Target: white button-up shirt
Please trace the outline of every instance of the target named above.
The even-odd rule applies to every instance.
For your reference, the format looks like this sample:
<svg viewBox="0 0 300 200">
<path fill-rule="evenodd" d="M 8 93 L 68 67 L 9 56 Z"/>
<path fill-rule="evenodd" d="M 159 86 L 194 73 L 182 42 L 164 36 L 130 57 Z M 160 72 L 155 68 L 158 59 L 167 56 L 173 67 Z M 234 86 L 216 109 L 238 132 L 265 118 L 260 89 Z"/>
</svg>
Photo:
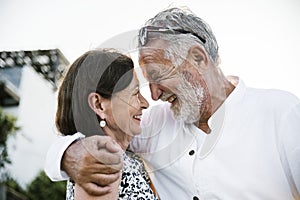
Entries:
<svg viewBox="0 0 300 200">
<path fill-rule="evenodd" d="M 300 187 L 300 100 L 289 93 L 277 90 L 267 90 L 247 88 L 241 80 L 234 90 L 209 121 L 212 132 L 208 135 L 192 124 L 188 124 L 174 119 L 168 104 L 157 105 L 145 112 L 142 121 L 143 133 L 133 139 L 130 148 L 141 155 L 145 160 L 151 178 L 161 199 L 180 199 L 261 199 L 293 199 L 291 190 L 293 186 L 299 191 Z M 46 163 L 46 172 L 54 180 L 60 180 L 67 177 L 60 170 L 60 157 L 53 158 L 56 153 L 62 155 L 64 149 L 57 146 L 64 146 L 80 134 L 76 136 L 71 136 L 59 145 L 56 143 L 56 150 L 49 150 L 47 161 L 56 162 L 55 167 Z"/>
</svg>

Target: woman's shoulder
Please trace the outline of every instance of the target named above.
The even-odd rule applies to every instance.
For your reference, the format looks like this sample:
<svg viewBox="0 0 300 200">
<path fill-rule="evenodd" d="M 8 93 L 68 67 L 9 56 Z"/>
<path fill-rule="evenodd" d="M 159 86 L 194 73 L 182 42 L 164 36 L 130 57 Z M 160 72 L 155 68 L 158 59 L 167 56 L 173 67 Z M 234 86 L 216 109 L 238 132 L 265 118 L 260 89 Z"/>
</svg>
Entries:
<svg viewBox="0 0 300 200">
<path fill-rule="evenodd" d="M 150 180 L 147 171 L 146 171 L 142 160 L 139 156 L 132 152 L 128 151 L 126 151 L 123 155 L 123 170 L 122 175 L 121 182 L 119 186 L 119 199 L 129 198 L 132 199 L 151 199 L 155 200 L 156 198 L 150 186 Z"/>
</svg>

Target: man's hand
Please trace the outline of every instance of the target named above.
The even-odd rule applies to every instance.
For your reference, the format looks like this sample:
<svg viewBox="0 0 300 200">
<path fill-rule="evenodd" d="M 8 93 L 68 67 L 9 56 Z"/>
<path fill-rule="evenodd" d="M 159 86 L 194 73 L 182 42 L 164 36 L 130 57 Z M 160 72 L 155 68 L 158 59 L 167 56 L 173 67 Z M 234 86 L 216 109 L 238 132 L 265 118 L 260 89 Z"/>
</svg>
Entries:
<svg viewBox="0 0 300 200">
<path fill-rule="evenodd" d="M 90 195 L 99 196 L 109 193 L 111 190 L 110 184 L 111 184 L 119 179 L 121 175 L 121 171 L 123 163 L 122 155 L 120 146 L 109 136 L 92 136 L 77 141 L 70 145 L 64 154 L 62 159 L 61 168 L 79 185 Z"/>
</svg>

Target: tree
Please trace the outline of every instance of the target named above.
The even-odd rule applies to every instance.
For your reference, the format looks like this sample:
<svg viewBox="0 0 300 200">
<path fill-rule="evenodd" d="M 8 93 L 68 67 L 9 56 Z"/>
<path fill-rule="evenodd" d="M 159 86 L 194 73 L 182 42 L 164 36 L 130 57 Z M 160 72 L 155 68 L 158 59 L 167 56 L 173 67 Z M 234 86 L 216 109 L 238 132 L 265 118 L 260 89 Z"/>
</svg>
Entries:
<svg viewBox="0 0 300 200">
<path fill-rule="evenodd" d="M 12 179 L 9 174 L 6 170 L 6 165 L 11 163 L 8 153 L 7 148 L 7 139 L 10 135 L 14 135 L 16 131 L 20 129 L 20 128 L 16 126 L 17 118 L 2 111 L 0 106 L 0 200 L 5 199 L 10 199 L 9 195 L 12 194 L 19 197 L 17 199 L 42 200 L 49 200 L 47 199 L 56 200 L 61 200 L 65 199 L 66 189 L 66 182 L 57 182 L 53 183 L 46 175 L 42 170 L 38 175 L 29 185 L 25 190 L 20 187 L 16 180 Z M 8 196 L 5 195 L 8 194 Z"/>
<path fill-rule="evenodd" d="M 7 148 L 7 144 L 6 144 L 8 136 L 11 135 L 12 135 L 20 128 L 16 126 L 16 124 L 17 118 L 2 111 L 1 106 L 0 109 L 0 182 L 1 182 L 5 181 L 8 177 L 8 175 L 6 169 L 5 170 L 6 164 L 12 163 L 11 162 L 8 155 Z"/>
<path fill-rule="evenodd" d="M 38 176 L 34 179 L 28 187 L 27 190 L 27 196 L 28 196 L 30 200 L 49 200 L 47 199 L 56 200 L 62 200 L 66 198 L 66 182 L 52 182 L 43 171 L 41 171 Z"/>
<path fill-rule="evenodd" d="M 6 199 L 9 200 L 11 199 L 16 200 L 28 200 L 27 194 L 25 190 L 21 187 L 15 179 L 9 177 L 6 181 Z"/>
<path fill-rule="evenodd" d="M 9 177 L 8 173 L 5 168 L 7 164 L 11 163 L 11 162 L 8 155 L 7 148 L 7 139 L 9 135 L 12 135 L 20 128 L 16 126 L 16 124 L 17 118 L 3 112 L 1 106 L 0 109 L 0 199 L 6 199 L 6 189 L 5 182 Z"/>
</svg>

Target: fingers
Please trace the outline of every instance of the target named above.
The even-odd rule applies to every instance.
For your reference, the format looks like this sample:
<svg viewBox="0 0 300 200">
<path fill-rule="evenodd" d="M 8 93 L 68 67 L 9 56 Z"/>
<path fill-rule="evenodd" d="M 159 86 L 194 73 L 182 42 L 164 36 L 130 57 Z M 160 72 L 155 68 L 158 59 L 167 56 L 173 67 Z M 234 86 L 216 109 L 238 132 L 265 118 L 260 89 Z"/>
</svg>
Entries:
<svg viewBox="0 0 300 200">
<path fill-rule="evenodd" d="M 112 168 L 110 169 L 108 169 L 108 167 L 104 165 L 98 165 L 93 165 L 87 168 L 88 169 L 82 168 L 81 168 L 78 170 L 79 172 L 75 177 L 74 181 L 82 186 L 88 183 L 92 183 L 97 184 L 97 185 L 102 187 L 107 186 L 111 184 L 117 180 L 121 177 L 121 171 L 118 171 Z M 106 175 L 102 170 L 106 171 L 107 173 Z M 113 171 L 115 173 L 110 173 Z"/>
<path fill-rule="evenodd" d="M 79 185 L 90 195 L 93 196 L 100 196 L 110 193 L 112 189 L 111 186 L 107 186 L 103 187 L 96 185 L 98 184 L 92 183 L 87 183 L 82 185 L 78 184 Z"/>
<path fill-rule="evenodd" d="M 123 162 L 122 153 L 120 146 L 108 136 L 92 136 L 78 141 L 74 143 L 68 148 L 63 157 L 62 168 L 65 169 L 69 176 L 88 193 L 91 195 L 103 195 L 109 193 L 111 189 L 111 185 L 118 180 L 121 176 L 121 171 L 123 166 Z"/>
<path fill-rule="evenodd" d="M 87 176 L 90 174 L 112 174 L 117 173 L 121 171 L 123 166 L 123 163 L 121 162 L 117 164 L 110 165 L 101 163 L 97 161 L 83 161 L 82 163 L 78 163 L 77 166 L 77 167 L 79 174 L 83 174 L 83 175 Z"/>
<path fill-rule="evenodd" d="M 111 165 L 97 164 L 96 167 L 97 168 L 87 167 L 88 169 L 84 169 L 81 171 L 86 171 L 88 170 L 90 174 L 91 173 L 95 173 L 93 174 L 99 173 L 99 175 L 101 171 L 101 174 L 112 174 L 117 173 L 121 171 L 123 166 L 123 163 L 118 163 L 120 164 Z"/>
<path fill-rule="evenodd" d="M 122 149 L 120 147 L 111 137 L 107 136 L 103 136 L 95 135 L 97 136 L 92 136 L 84 139 L 84 142 L 88 143 L 92 143 L 96 144 L 96 147 L 98 150 L 103 149 L 107 149 L 109 152 L 114 153 L 118 152 Z"/>
<path fill-rule="evenodd" d="M 113 153 L 116 153 L 120 151 L 121 149 L 121 148 L 114 140 L 110 140 L 106 142 L 105 146 L 107 150 Z"/>
<path fill-rule="evenodd" d="M 86 138 L 80 141 L 83 148 L 79 148 L 81 149 L 85 148 L 85 150 L 90 154 L 85 154 L 84 158 L 85 157 L 88 161 L 89 160 L 91 156 L 100 163 L 107 165 L 115 165 L 119 169 L 118 165 L 119 166 L 123 159 L 122 158 L 122 152 L 120 147 L 111 137 L 107 136 L 91 136 L 93 137 Z"/>
<path fill-rule="evenodd" d="M 112 153 L 108 151 L 105 149 L 99 149 L 101 150 L 92 153 L 92 154 L 96 160 L 100 163 L 104 164 L 105 165 L 117 165 L 123 162 L 121 161 L 123 160 L 121 152 L 116 153 Z"/>
<path fill-rule="evenodd" d="M 91 178 L 91 182 L 99 186 L 99 187 L 103 187 L 108 186 L 113 183 L 115 182 L 120 178 L 121 174 L 119 171 L 118 173 L 110 174 L 94 174 Z"/>
<path fill-rule="evenodd" d="M 89 194 L 93 196 L 99 196 L 104 195 L 112 191 L 112 184 L 116 183 L 120 178 L 121 174 L 121 173 L 118 172 L 118 173 L 107 175 L 102 175 L 96 174 L 90 177 L 89 182 L 85 182 L 85 181 L 75 182 L 79 185 Z"/>
</svg>

